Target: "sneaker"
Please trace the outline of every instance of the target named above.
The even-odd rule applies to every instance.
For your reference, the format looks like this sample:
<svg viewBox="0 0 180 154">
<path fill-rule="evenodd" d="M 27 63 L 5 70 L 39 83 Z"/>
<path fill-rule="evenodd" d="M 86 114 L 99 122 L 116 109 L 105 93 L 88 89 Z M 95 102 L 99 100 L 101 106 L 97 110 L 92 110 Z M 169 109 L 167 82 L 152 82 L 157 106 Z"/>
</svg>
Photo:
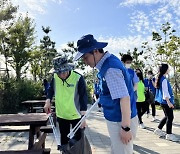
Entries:
<svg viewBox="0 0 180 154">
<path fill-rule="evenodd" d="M 160 129 L 158 127 L 154 132 L 155 134 L 161 137 L 165 136 L 167 134 L 165 133 Z"/>
<path fill-rule="evenodd" d="M 147 118 L 149 118 L 150 113 L 147 113 Z"/>
<path fill-rule="evenodd" d="M 142 129 L 146 128 L 144 127 L 146 126 L 142 123 L 138 126 Z"/>
<path fill-rule="evenodd" d="M 156 119 L 154 115 L 151 121 L 153 121 L 151 122 L 156 121 Z"/>
<path fill-rule="evenodd" d="M 180 140 L 173 134 L 167 134 L 166 137 L 166 139 L 174 142 L 178 142 Z"/>
</svg>

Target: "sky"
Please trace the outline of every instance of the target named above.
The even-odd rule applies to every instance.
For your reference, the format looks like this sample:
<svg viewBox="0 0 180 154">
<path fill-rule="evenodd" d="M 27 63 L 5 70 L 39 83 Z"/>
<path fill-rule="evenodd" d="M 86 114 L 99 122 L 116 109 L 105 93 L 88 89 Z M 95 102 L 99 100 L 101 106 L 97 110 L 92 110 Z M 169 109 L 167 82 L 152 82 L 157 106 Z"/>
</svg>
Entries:
<svg viewBox="0 0 180 154">
<path fill-rule="evenodd" d="M 19 5 L 19 11 L 23 16 L 27 12 L 30 17 L 34 19 L 36 26 L 37 44 L 44 35 L 42 30 L 42 26 L 50 26 L 51 30 L 50 35 L 51 39 L 56 42 L 56 47 L 60 52 L 70 40 L 76 43 L 79 38 L 84 35 L 89 34 L 93 34 L 96 39 L 104 42 L 108 42 L 108 46 L 104 49 L 116 54 L 120 52 L 127 52 L 130 48 L 131 50 L 135 47 L 140 47 L 142 42 L 151 41 L 152 37 L 152 31 L 156 31 L 159 32 L 160 28 L 163 23 L 170 22 L 172 27 L 177 31 L 176 33 L 179 37 L 180 23 L 180 0 L 12 0 L 14 5 Z"/>
</svg>

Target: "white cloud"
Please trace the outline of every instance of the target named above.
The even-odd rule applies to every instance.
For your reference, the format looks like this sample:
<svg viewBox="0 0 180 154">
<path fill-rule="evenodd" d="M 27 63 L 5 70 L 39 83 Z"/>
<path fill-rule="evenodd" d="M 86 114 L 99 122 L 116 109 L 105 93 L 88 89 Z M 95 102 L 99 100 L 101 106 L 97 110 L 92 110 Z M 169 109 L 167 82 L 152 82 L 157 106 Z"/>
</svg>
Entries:
<svg viewBox="0 0 180 154">
<path fill-rule="evenodd" d="M 168 7 L 171 8 L 176 15 L 180 16 L 180 1 L 178 0 L 125 0 L 119 4 L 119 6 L 123 6 L 128 7 L 138 5 L 153 5 L 155 4 L 166 5 L 170 6 Z"/>
<path fill-rule="evenodd" d="M 119 52 L 125 53 L 129 50 L 134 51 L 132 50 L 136 47 L 140 49 L 142 44 L 142 42 L 149 41 L 151 40 L 151 37 L 149 37 L 143 38 L 142 36 L 138 35 L 137 36 L 133 36 L 121 37 L 107 37 L 105 38 L 101 37 L 100 36 L 98 40 L 102 42 L 108 42 L 108 46 L 104 49 L 109 51 L 117 56 L 119 56 Z"/>
<path fill-rule="evenodd" d="M 125 0 L 125 1 L 120 3 L 120 6 L 131 6 L 139 4 L 147 4 L 145 5 L 150 4 L 154 4 L 165 1 L 163 0 Z"/>
<path fill-rule="evenodd" d="M 30 16 L 34 17 L 38 14 L 45 14 L 47 13 L 46 10 L 47 5 L 49 5 L 48 3 L 52 2 L 56 3 L 60 5 L 62 2 L 62 0 L 14 0 L 11 2 L 15 5 L 19 5 L 19 8 L 22 14 L 23 13 L 28 12 Z"/>
<path fill-rule="evenodd" d="M 150 27 L 149 18 L 143 11 L 135 11 L 130 18 L 131 20 L 131 24 L 129 24 L 129 25 L 131 29 L 131 31 L 136 31 L 140 34 L 148 34 L 146 33 L 150 31 Z"/>
<path fill-rule="evenodd" d="M 151 10 L 147 11 L 148 10 L 137 10 L 133 11 L 133 12 L 130 16 L 131 22 L 129 25 L 130 31 L 133 33 L 144 34 L 148 34 L 149 36 L 152 31 L 152 29 L 158 31 L 164 23 L 169 22 L 173 28 L 174 27 L 178 32 L 180 28 L 179 22 L 180 10 L 180 1 L 178 0 L 126 0 L 121 3 L 120 2 L 120 6 L 124 6 L 126 7 L 140 5 L 155 5 L 155 8 L 151 7 Z"/>
</svg>

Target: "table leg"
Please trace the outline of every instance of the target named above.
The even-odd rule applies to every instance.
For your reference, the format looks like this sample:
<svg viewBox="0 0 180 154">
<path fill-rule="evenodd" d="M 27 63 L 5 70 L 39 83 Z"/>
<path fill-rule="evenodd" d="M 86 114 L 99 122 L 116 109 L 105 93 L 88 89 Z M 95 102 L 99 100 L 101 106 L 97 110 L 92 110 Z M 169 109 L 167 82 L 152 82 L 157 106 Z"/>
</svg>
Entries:
<svg viewBox="0 0 180 154">
<path fill-rule="evenodd" d="M 29 137 L 28 150 L 32 149 L 34 142 L 35 126 L 31 125 L 30 124 Z"/>
</svg>

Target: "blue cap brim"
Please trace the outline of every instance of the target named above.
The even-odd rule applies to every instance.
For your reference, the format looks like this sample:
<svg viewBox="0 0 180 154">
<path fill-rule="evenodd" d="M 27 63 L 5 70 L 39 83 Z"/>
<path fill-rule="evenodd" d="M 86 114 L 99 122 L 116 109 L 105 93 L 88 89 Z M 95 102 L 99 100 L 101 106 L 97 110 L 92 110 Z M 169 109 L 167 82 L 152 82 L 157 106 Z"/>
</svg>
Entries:
<svg viewBox="0 0 180 154">
<path fill-rule="evenodd" d="M 73 61 L 77 61 L 78 60 L 82 57 L 84 53 L 78 52 L 74 58 L 73 57 Z"/>
<path fill-rule="evenodd" d="M 84 48 L 84 49 L 79 51 L 75 56 L 73 59 L 75 61 L 76 61 L 81 58 L 84 54 L 88 53 L 94 50 L 101 49 L 107 46 L 108 44 L 109 43 L 101 42 L 97 42 L 95 45 L 89 48 Z"/>
</svg>

